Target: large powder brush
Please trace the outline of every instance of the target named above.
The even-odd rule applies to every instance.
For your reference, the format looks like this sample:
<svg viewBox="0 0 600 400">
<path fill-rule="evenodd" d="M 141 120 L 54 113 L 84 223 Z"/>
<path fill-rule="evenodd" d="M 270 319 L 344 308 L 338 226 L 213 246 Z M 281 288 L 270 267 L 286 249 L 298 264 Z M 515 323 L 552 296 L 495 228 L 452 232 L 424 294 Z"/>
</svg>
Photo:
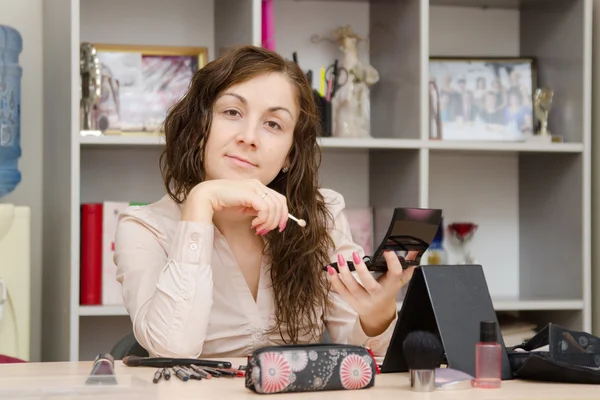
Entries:
<svg viewBox="0 0 600 400">
<path fill-rule="evenodd" d="M 408 334 L 403 343 L 403 350 L 404 356 L 409 368 L 410 373 L 411 389 L 415 391 L 424 392 L 435 391 L 435 371 L 441 364 L 444 352 L 443 346 L 437 336 L 430 332 L 426 331 L 413 331 Z"/>
</svg>

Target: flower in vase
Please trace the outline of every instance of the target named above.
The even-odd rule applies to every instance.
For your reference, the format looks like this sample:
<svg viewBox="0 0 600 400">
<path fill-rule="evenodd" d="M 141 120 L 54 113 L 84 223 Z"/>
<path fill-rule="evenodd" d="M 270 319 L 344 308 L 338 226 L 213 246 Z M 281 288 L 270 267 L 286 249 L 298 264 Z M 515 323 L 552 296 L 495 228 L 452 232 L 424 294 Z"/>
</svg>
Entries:
<svg viewBox="0 0 600 400">
<path fill-rule="evenodd" d="M 461 242 L 463 242 L 468 239 L 477 231 L 478 225 L 473 223 L 453 223 L 448 225 L 448 230 L 451 234 L 453 236 Z"/>
<path fill-rule="evenodd" d="M 458 264 L 472 264 L 476 263 L 476 262 L 468 247 L 471 238 L 472 238 L 478 227 L 478 225 L 473 223 L 465 222 L 460 223 L 453 223 L 448 225 L 448 230 L 451 236 L 457 241 L 460 248 L 461 255 L 459 257 Z"/>
</svg>

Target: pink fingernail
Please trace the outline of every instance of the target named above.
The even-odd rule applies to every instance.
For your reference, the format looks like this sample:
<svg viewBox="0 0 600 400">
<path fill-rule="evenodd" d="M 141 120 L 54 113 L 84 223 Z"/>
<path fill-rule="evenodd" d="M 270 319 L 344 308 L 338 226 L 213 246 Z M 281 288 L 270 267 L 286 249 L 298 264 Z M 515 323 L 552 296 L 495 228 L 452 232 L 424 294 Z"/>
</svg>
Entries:
<svg viewBox="0 0 600 400">
<path fill-rule="evenodd" d="M 361 259 L 357 252 L 354 252 L 352 253 L 354 264 L 360 264 L 361 260 Z"/>
<path fill-rule="evenodd" d="M 335 271 L 333 267 L 329 266 L 327 267 L 329 275 L 333 276 L 335 273 Z"/>
<path fill-rule="evenodd" d="M 345 265 L 345 261 L 344 257 L 340 254 L 339 253 L 337 257 L 338 259 L 338 264 L 339 266 L 343 266 Z"/>
</svg>

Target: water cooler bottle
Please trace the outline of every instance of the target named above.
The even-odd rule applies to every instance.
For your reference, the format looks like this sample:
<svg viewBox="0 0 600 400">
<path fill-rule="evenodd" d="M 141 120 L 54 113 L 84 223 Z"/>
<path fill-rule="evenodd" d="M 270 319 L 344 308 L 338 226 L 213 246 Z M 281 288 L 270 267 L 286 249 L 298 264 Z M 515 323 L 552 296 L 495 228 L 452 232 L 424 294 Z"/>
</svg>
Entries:
<svg viewBox="0 0 600 400">
<path fill-rule="evenodd" d="M 3 198 L 14 190 L 21 181 L 21 176 L 18 166 L 18 161 L 21 156 L 20 137 L 21 109 L 21 83 L 22 69 L 17 61 L 22 50 L 22 38 L 18 31 L 11 27 L 0 25 L 0 354 L 22 359 L 28 361 L 30 357 L 30 304 L 31 300 L 30 285 L 30 211 L 28 207 L 21 207 L 6 202 Z"/>
</svg>

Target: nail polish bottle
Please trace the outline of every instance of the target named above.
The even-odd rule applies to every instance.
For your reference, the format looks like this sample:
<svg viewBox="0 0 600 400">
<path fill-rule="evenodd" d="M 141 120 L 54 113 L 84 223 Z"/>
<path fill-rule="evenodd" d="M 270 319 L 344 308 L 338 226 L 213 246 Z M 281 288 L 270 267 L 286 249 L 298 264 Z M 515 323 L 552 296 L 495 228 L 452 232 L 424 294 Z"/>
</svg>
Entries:
<svg viewBox="0 0 600 400">
<path fill-rule="evenodd" d="M 502 380 L 501 376 L 502 364 L 502 350 L 501 346 L 497 341 L 497 322 L 483 321 L 480 324 L 480 342 L 476 344 L 476 372 L 474 386 L 480 388 L 500 388 Z"/>
</svg>

